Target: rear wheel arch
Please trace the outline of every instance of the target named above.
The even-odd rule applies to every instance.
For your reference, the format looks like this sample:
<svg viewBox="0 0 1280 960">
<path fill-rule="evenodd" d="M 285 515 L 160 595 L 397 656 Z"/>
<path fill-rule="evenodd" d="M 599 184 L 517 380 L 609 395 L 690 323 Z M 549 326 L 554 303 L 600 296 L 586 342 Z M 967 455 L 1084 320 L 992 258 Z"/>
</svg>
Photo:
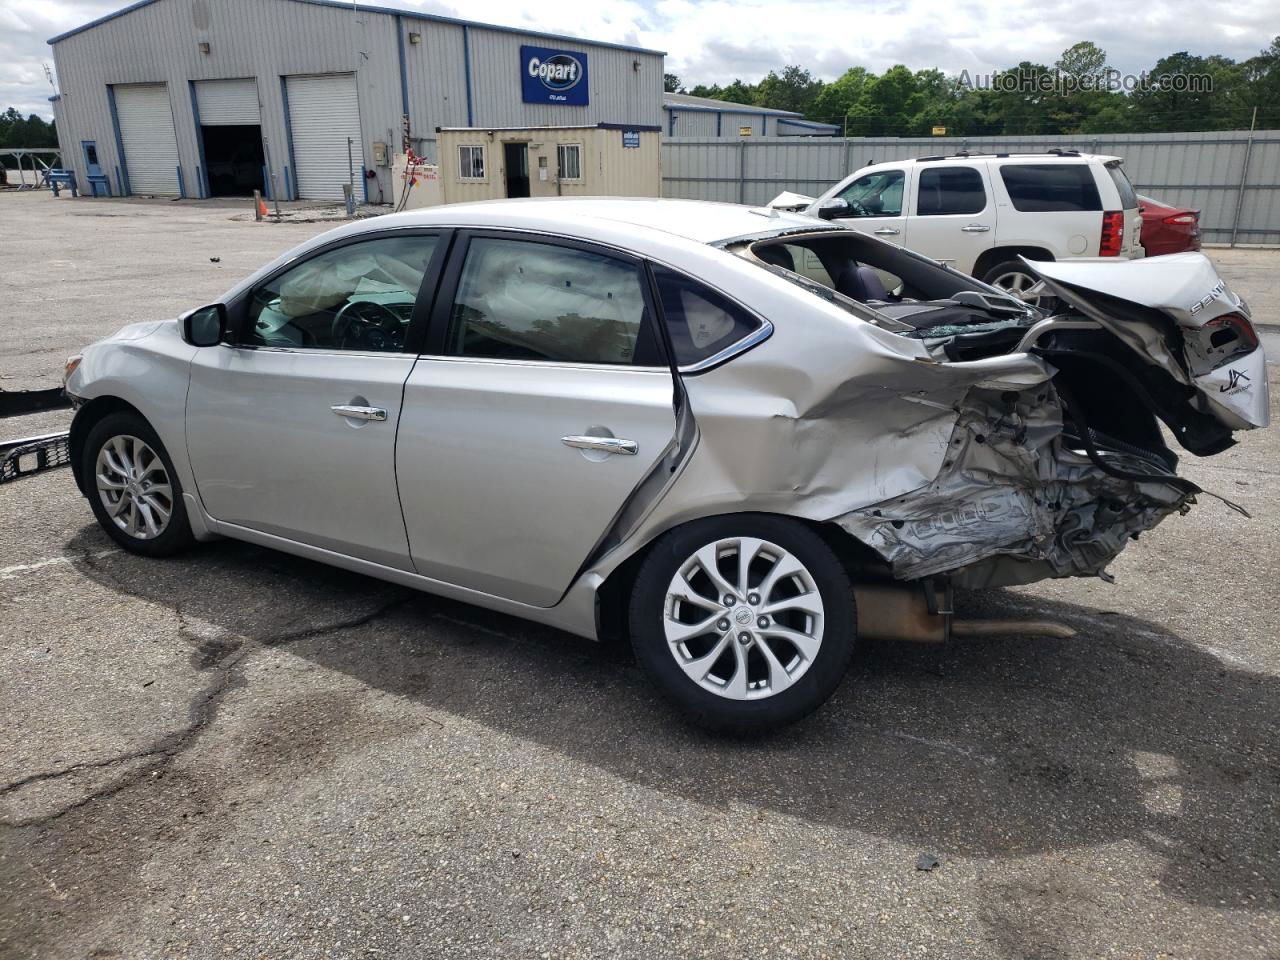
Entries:
<svg viewBox="0 0 1280 960">
<path fill-rule="evenodd" d="M 631 641 L 628 614 L 631 594 L 640 569 L 657 542 L 669 533 L 691 523 L 713 518 L 764 517 L 795 522 L 819 536 L 841 562 L 851 579 L 870 570 L 882 574 L 885 569 L 884 561 L 872 548 L 832 521 L 817 521 L 794 515 L 760 511 L 711 514 L 671 524 L 652 534 L 649 539 L 609 573 L 596 592 L 596 619 L 597 635 L 601 642 L 627 644 Z"/>
<path fill-rule="evenodd" d="M 119 397 L 107 395 L 91 399 L 78 409 L 74 417 L 69 432 L 69 447 L 73 475 L 78 488 L 82 494 L 88 495 L 82 469 L 82 464 L 85 441 L 93 427 L 104 418 L 114 413 L 123 412 L 130 413 L 140 417 L 145 421 L 145 416 L 135 407 Z"/>
<path fill-rule="evenodd" d="M 1051 262 L 1055 260 L 1054 255 L 1046 248 L 1031 246 L 1000 246 L 983 251 L 975 263 L 972 275 L 976 278 L 981 280 L 993 268 L 1003 263 L 1016 260 L 1020 256 L 1033 261 L 1042 261 Z"/>
</svg>

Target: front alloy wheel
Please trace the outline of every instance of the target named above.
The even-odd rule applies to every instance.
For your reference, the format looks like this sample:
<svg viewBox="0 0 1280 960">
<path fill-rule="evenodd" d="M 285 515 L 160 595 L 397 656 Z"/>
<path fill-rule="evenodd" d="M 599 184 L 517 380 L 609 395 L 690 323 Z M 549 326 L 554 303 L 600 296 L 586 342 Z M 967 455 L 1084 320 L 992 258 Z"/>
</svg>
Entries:
<svg viewBox="0 0 1280 960">
<path fill-rule="evenodd" d="M 842 565 L 822 538 L 799 521 L 756 513 L 694 520 L 657 540 L 638 573 L 633 590 L 630 619 L 632 642 L 639 662 L 661 691 L 685 715 L 702 726 L 723 732 L 756 733 L 785 725 L 816 709 L 831 695 L 846 670 L 853 649 L 855 615 L 851 585 Z"/>
<path fill-rule="evenodd" d="M 142 540 L 154 539 L 163 533 L 172 517 L 174 502 L 172 485 L 162 460 L 148 444 L 133 435 L 114 436 L 98 451 L 95 478 L 98 494 L 109 517 L 116 526 L 131 537 Z"/>
<path fill-rule="evenodd" d="M 158 436 L 147 421 L 134 412 L 120 411 L 107 415 L 89 426 L 84 440 L 79 478 L 100 526 L 112 539 L 129 551 L 155 557 L 172 555 L 188 547 L 194 540 L 183 499 L 183 492 L 171 460 Z"/>
</svg>

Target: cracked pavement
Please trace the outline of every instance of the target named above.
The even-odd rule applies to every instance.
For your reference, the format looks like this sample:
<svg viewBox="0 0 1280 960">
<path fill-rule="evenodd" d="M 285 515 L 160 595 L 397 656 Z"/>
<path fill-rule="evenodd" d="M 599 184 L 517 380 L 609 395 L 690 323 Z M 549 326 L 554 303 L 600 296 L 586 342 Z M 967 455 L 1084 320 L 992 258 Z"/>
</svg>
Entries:
<svg viewBox="0 0 1280 960">
<path fill-rule="evenodd" d="M 1078 630 L 1076 638 L 963 638 L 944 648 L 865 644 L 831 704 L 803 724 L 758 742 L 710 738 L 675 721 L 624 650 L 227 540 L 163 562 L 120 553 L 98 529 L 66 470 L 0 488 L 0 958 L 632 957 L 1263 958 L 1280 956 L 1280 651 L 1276 646 L 1280 439 L 1269 429 L 1211 460 L 1184 459 L 1186 474 L 1255 514 L 1246 521 L 1210 498 L 1134 543 L 1111 568 L 1118 581 L 1067 580 L 959 596 L 963 616 L 1060 620 Z M 9 435 L 56 429 L 63 413 L 0 421 Z M 235 224 L 260 260 L 270 226 Z M 174 210 L 185 231 L 199 228 L 197 212 Z M 916 870 L 922 853 L 941 861 L 936 870 Z"/>
</svg>

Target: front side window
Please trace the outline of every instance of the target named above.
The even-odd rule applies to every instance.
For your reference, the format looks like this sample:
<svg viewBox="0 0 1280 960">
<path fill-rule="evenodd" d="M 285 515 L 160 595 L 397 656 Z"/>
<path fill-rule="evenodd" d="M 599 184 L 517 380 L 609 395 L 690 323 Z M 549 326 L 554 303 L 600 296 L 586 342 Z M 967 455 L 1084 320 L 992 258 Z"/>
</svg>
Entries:
<svg viewBox="0 0 1280 960">
<path fill-rule="evenodd" d="M 987 207 L 987 199 L 981 173 L 973 167 L 948 167 L 928 167 L 920 172 L 917 201 L 917 215 L 922 216 L 965 214 L 978 214 Z"/>
<path fill-rule="evenodd" d="M 317 255 L 256 288 L 250 297 L 244 343 L 252 346 L 384 352 L 402 352 L 416 298 L 437 243 L 435 236 L 382 237 L 354 243 Z"/>
<path fill-rule="evenodd" d="M 485 179 L 484 147 L 480 145 L 464 145 L 459 147 L 459 179 L 476 180 Z"/>
<path fill-rule="evenodd" d="M 709 358 L 738 342 L 760 327 L 760 322 L 723 296 L 692 279 L 662 267 L 654 267 L 663 315 L 679 367 L 693 365 Z"/>
<path fill-rule="evenodd" d="M 577 144 L 561 144 L 557 147 L 559 176 L 560 180 L 577 180 L 582 178 L 581 165 L 581 146 Z"/>
<path fill-rule="evenodd" d="M 1005 164 L 1000 167 L 1001 177 L 1015 209 L 1022 212 L 1100 211 L 1102 207 L 1092 172 L 1086 163 L 1060 163 L 1056 164 Z"/>
<path fill-rule="evenodd" d="M 455 356 L 598 364 L 633 364 L 646 312 L 640 270 L 634 265 L 603 254 L 538 242 L 482 237 L 471 240 L 453 304 L 446 353 Z"/>
<path fill-rule="evenodd" d="M 845 200 L 849 207 L 846 217 L 895 217 L 901 215 L 905 180 L 904 173 L 899 170 L 887 170 L 868 174 L 858 178 L 838 193 L 835 197 Z"/>
</svg>

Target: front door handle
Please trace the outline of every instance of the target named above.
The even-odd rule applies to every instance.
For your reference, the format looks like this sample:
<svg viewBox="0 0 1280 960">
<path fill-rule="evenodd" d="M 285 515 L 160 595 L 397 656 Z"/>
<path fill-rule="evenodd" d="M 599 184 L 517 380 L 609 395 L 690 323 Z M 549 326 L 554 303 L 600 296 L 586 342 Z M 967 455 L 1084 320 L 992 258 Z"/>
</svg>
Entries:
<svg viewBox="0 0 1280 960">
<path fill-rule="evenodd" d="M 963 232 L 978 233 L 982 233 L 989 232 L 991 228 L 987 225 L 975 224 L 970 224 L 961 228 Z"/>
<path fill-rule="evenodd" d="M 874 231 L 875 235 L 887 236 L 900 234 L 900 229 L 891 227 L 884 227 Z"/>
<path fill-rule="evenodd" d="M 350 419 L 381 422 L 387 420 L 387 411 L 383 408 L 345 404 L 332 405 L 330 409 L 338 416 Z"/>
<path fill-rule="evenodd" d="M 567 446 L 579 449 L 602 451 L 606 453 L 633 456 L 638 453 L 638 445 L 636 441 L 610 437 L 574 435 L 562 437 L 560 441 Z"/>
</svg>

